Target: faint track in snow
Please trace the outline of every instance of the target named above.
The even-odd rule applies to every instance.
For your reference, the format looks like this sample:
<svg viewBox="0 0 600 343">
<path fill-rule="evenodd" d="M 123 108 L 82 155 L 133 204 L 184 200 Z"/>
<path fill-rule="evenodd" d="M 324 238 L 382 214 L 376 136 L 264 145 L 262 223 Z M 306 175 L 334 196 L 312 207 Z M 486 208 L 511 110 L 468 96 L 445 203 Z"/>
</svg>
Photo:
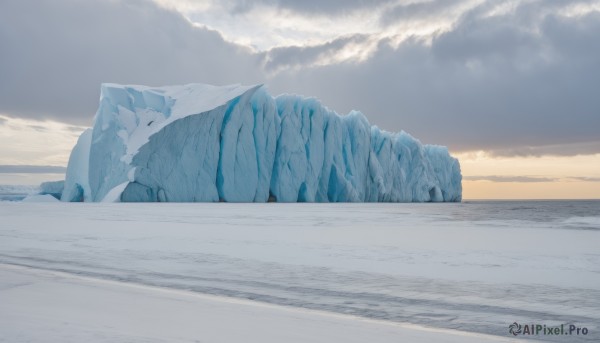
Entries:
<svg viewBox="0 0 600 343">
<path fill-rule="evenodd" d="M 558 314 L 554 311 L 532 310 L 523 309 L 509 301 L 505 306 L 502 298 L 491 304 L 478 303 L 482 298 L 468 299 L 467 293 L 486 292 L 517 298 L 531 296 L 533 292 L 555 294 L 568 294 L 573 298 L 563 300 L 569 302 L 586 299 L 586 304 L 593 312 L 593 306 L 600 307 L 600 291 L 588 290 L 570 290 L 548 287 L 542 288 L 515 284 L 509 292 L 496 286 L 465 282 L 451 283 L 426 279 L 398 279 L 394 280 L 374 274 L 328 272 L 316 267 L 310 273 L 305 266 L 302 273 L 305 284 L 321 286 L 317 287 L 304 286 L 297 280 L 290 280 L 289 275 L 281 275 L 279 279 L 260 280 L 241 275 L 236 278 L 208 277 L 168 273 L 146 272 L 123 268 L 114 268 L 86 263 L 0 254 L 0 263 L 8 265 L 65 273 L 78 276 L 165 288 L 255 301 L 279 305 L 351 315 L 373 319 L 381 320 L 505 336 L 505 332 L 493 320 L 497 318 L 511 318 L 515 321 L 541 323 L 590 323 L 598 320 L 593 316 Z M 369 279 L 378 283 L 383 279 L 398 286 L 393 295 L 370 291 Z M 350 287 L 336 284 L 335 280 L 354 280 Z M 574 343 L 578 338 L 570 337 Z M 356 284 L 364 286 L 357 289 Z"/>
</svg>

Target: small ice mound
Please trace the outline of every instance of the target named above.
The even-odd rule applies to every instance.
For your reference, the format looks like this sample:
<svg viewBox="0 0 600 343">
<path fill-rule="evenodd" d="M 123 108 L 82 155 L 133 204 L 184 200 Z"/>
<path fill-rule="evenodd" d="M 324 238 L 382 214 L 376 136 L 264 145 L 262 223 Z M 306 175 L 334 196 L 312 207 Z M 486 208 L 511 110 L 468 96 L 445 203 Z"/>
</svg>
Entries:
<svg viewBox="0 0 600 343">
<path fill-rule="evenodd" d="M 30 195 L 26 197 L 21 201 L 24 202 L 36 202 L 41 203 L 41 202 L 45 203 L 54 202 L 59 202 L 59 200 L 53 196 L 49 194 L 45 194 L 41 195 Z"/>
<path fill-rule="evenodd" d="M 47 195 L 45 194 L 51 195 L 57 199 L 61 198 L 64 187 L 64 181 L 60 180 L 62 181 L 49 181 L 41 183 L 39 187 L 40 189 L 40 195 Z"/>
</svg>

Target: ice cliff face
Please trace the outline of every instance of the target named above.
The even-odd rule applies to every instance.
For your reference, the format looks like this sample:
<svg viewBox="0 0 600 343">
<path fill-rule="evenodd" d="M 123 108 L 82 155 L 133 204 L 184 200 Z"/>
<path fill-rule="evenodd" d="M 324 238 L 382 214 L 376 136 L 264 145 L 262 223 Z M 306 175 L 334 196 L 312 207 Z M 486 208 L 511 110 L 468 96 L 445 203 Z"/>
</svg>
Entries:
<svg viewBox="0 0 600 343">
<path fill-rule="evenodd" d="M 356 111 L 343 117 L 329 110 L 314 99 L 288 95 L 272 98 L 262 86 L 230 86 L 220 87 L 198 84 L 158 88 L 104 84 L 101 91 L 101 98 L 93 129 L 83 133 L 71 154 L 62 201 L 260 202 L 393 202 L 460 201 L 462 188 L 459 162 L 444 147 L 424 145 L 406 133 L 389 133 L 370 125 L 365 116 Z"/>
</svg>

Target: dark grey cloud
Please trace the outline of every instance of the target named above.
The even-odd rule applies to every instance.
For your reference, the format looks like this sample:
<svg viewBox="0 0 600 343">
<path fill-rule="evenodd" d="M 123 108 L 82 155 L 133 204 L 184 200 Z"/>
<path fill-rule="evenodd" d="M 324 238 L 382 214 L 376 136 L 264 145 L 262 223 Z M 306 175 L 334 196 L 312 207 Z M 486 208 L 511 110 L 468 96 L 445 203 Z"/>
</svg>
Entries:
<svg viewBox="0 0 600 343">
<path fill-rule="evenodd" d="M 538 177 L 528 176 L 506 176 L 488 175 L 486 176 L 463 176 L 463 180 L 474 181 L 480 181 L 503 182 L 512 182 L 527 183 L 550 182 L 554 182 L 560 180 L 557 178 Z"/>
<path fill-rule="evenodd" d="M 7 119 L 3 118 L 0 117 L 0 126 L 5 124 L 7 121 Z"/>
<path fill-rule="evenodd" d="M 24 165 L 0 165 L 0 173 L 15 173 L 38 174 L 64 174 L 66 171 L 66 167 L 60 166 L 46 166 Z"/>
<path fill-rule="evenodd" d="M 101 82 L 134 83 L 157 85 L 202 82 L 217 84 L 238 83 L 254 83 L 260 79 L 260 65 L 262 57 L 243 47 L 226 42 L 218 32 L 191 25 L 181 14 L 158 7 L 150 1 L 134 0 L 126 1 L 30 0 L 17 1 L 0 1 L 0 45 L 2 53 L 0 64 L 0 113 L 33 118 L 48 117 L 73 123 L 89 125 L 98 102 L 99 87 Z"/>
<path fill-rule="evenodd" d="M 357 108 L 367 114 L 370 122 L 389 130 L 405 130 L 427 143 L 448 145 L 452 151 L 487 150 L 544 152 L 551 154 L 566 154 L 561 145 L 583 145 L 587 150 L 573 153 L 600 153 L 600 98 L 597 94 L 600 82 L 600 13 L 593 12 L 581 17 L 561 17 L 556 11 L 533 21 L 533 13 L 544 13 L 546 1 L 541 1 L 517 7 L 515 12 L 493 17 L 484 16 L 481 7 L 463 17 L 451 31 L 436 36 L 429 46 L 417 39 L 411 39 L 395 48 L 383 40 L 371 58 L 363 63 L 345 63 L 282 73 L 269 82 L 273 90 L 315 95 L 331 108 L 344 112 Z"/>
<path fill-rule="evenodd" d="M 0 1 L 0 45 L 2 52 L 0 67 L 0 113 L 39 119 L 53 118 L 76 125 L 90 124 L 98 102 L 99 84 L 105 82 L 158 85 L 197 82 L 217 84 L 240 83 L 267 83 L 272 93 L 296 93 L 318 97 L 325 105 L 343 114 L 353 109 L 364 111 L 371 123 L 390 131 L 405 130 L 427 143 L 448 145 L 452 151 L 490 150 L 500 155 L 582 154 L 600 152 L 600 98 L 597 94 L 600 83 L 600 13 L 595 12 L 579 17 L 560 17 L 561 8 L 574 2 L 550 0 L 519 3 L 514 11 L 498 16 L 484 15 L 500 1 L 489 1 L 465 13 L 450 31 L 437 35 L 428 44 L 414 37 L 396 47 L 384 38 L 365 62 L 352 61 L 317 67 L 311 65 L 325 56 L 334 55 L 349 44 L 360 44 L 373 37 L 361 35 L 340 38 L 319 46 L 275 48 L 265 53 L 257 53 L 224 40 L 218 32 L 192 25 L 178 13 L 163 9 L 148 1 L 23 0 L 19 1 Z M 287 2 L 262 0 L 266 4 L 306 13 L 317 11 L 333 14 L 357 8 L 382 5 L 384 1 Z M 414 16 L 445 12 L 448 1 L 432 1 L 423 5 L 391 10 L 382 23 Z"/>
<path fill-rule="evenodd" d="M 295 0 L 235 0 L 226 2 L 233 13 L 245 13 L 259 5 L 267 6 L 296 12 L 301 14 L 336 15 L 377 7 L 387 3 L 392 3 L 397 0 L 330 0 L 326 1 L 318 0 L 305 0 L 301 1 Z"/>
<path fill-rule="evenodd" d="M 600 141 L 596 141 L 570 144 L 559 144 L 539 146 L 520 146 L 503 149 L 495 149 L 490 151 L 492 156 L 501 157 L 506 157 L 515 156 L 524 157 L 533 156 L 537 157 L 550 155 L 561 156 L 568 156 L 579 155 L 594 154 L 600 152 Z"/>
</svg>

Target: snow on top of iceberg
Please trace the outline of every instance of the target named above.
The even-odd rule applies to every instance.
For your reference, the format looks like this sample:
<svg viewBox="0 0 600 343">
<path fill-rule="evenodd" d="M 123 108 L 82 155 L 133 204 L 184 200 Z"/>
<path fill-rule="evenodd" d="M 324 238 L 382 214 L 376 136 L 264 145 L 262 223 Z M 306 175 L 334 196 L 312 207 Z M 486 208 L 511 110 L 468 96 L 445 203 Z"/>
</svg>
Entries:
<svg viewBox="0 0 600 343">
<path fill-rule="evenodd" d="M 280 202 L 413 201 L 460 201 L 462 189 L 459 162 L 449 154 L 447 148 L 425 145 L 406 133 L 389 133 L 371 126 L 364 115 L 354 111 L 342 117 L 313 98 L 288 95 L 273 97 L 261 85 L 245 86 L 213 86 L 202 84 L 156 87 L 104 84 L 93 129 L 83 134 L 73 151 L 68 168 L 63 201 L 152 201 L 185 202 L 191 201 L 264 202 L 271 200 Z"/>
<path fill-rule="evenodd" d="M 104 83 L 101 87 L 101 96 L 100 101 L 111 105 L 118 115 L 115 117 L 99 111 L 95 120 L 101 123 L 102 131 L 108 128 L 116 118 L 119 128 L 118 134 L 126 147 L 126 154 L 122 157 L 122 161 L 129 164 L 141 147 L 149 141 L 149 137 L 156 133 L 173 122 L 191 115 L 207 112 L 224 104 L 252 89 L 263 85 L 257 85 L 243 86 L 239 84 L 223 86 L 216 86 L 196 83 L 192 84 L 172 86 L 153 87 L 138 85 L 122 85 L 110 83 Z"/>
</svg>

